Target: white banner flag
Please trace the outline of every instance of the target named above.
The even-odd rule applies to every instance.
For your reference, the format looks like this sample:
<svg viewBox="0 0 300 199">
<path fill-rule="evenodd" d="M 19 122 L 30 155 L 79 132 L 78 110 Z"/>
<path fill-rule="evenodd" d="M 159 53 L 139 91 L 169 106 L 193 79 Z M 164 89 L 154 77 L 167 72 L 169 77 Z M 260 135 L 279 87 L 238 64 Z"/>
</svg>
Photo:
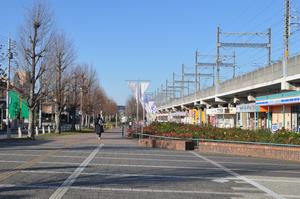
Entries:
<svg viewBox="0 0 300 199">
<path fill-rule="evenodd" d="M 141 96 L 144 96 L 144 94 L 147 89 L 149 85 L 149 82 L 141 82 L 140 87 L 140 92 Z"/>
<path fill-rule="evenodd" d="M 136 82 L 128 82 L 128 85 L 132 92 L 132 93 L 135 97 L 136 101 L 138 101 L 138 90 L 139 84 Z"/>
<path fill-rule="evenodd" d="M 144 96 L 145 92 L 147 89 L 149 85 L 149 82 L 141 82 L 140 85 L 140 101 L 143 107 L 144 107 L 145 102 L 144 101 Z"/>
</svg>

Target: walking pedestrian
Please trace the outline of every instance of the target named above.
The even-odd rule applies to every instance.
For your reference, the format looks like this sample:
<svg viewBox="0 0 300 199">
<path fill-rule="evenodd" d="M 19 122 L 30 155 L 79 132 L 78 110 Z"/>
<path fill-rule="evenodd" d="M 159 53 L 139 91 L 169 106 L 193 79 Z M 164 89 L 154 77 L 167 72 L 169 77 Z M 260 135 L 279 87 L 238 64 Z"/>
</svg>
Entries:
<svg viewBox="0 0 300 199">
<path fill-rule="evenodd" d="M 95 121 L 95 132 L 98 136 L 98 139 L 101 140 L 101 135 L 103 131 L 104 133 L 104 120 L 102 115 L 102 111 L 100 114 L 99 113 Z"/>
</svg>

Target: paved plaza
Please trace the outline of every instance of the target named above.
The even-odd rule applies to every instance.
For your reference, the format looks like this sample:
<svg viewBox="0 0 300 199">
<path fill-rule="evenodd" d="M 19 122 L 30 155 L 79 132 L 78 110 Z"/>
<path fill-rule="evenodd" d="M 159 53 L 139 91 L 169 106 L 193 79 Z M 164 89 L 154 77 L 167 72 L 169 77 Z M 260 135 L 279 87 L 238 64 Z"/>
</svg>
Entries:
<svg viewBox="0 0 300 199">
<path fill-rule="evenodd" d="M 142 148 L 137 146 L 137 140 L 129 139 L 123 139 L 118 128 L 105 133 L 101 144 L 94 133 L 86 133 L 55 137 L 42 140 L 0 140 L 0 198 L 49 198 L 53 199 L 64 198 L 116 198 L 141 199 L 160 198 L 172 199 L 195 198 L 231 198 L 235 199 L 240 198 L 300 198 L 300 163 L 257 158 L 210 154 L 200 154 L 193 151 L 174 151 L 159 149 Z"/>
</svg>

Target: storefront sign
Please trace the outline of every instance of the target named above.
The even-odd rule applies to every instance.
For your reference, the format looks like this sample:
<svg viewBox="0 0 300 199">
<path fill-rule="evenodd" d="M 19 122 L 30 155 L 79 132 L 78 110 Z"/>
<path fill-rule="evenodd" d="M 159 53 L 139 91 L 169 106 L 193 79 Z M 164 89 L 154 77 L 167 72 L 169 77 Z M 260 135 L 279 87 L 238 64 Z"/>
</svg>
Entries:
<svg viewBox="0 0 300 199">
<path fill-rule="evenodd" d="M 170 114 L 174 117 L 184 117 L 188 114 L 185 112 L 175 112 Z"/>
<path fill-rule="evenodd" d="M 247 112 L 245 113 L 253 112 L 257 112 L 256 109 L 256 105 L 255 103 L 251 103 L 249 104 L 241 104 L 236 106 L 236 112 Z"/>
<path fill-rule="evenodd" d="M 231 107 L 229 108 L 218 108 L 206 109 L 206 114 L 211 115 L 226 114 L 236 114 L 236 109 L 235 107 Z"/>
<path fill-rule="evenodd" d="M 279 130 L 279 125 L 277 124 L 273 124 L 271 129 L 273 133 L 274 132 L 275 132 Z"/>
<path fill-rule="evenodd" d="M 272 99 L 270 100 L 257 101 L 256 104 L 256 105 L 261 106 L 275 105 L 286 104 L 300 103 L 300 97 L 293 97 L 291 98 Z"/>
<path fill-rule="evenodd" d="M 235 107 L 232 107 L 228 108 L 229 112 L 227 113 L 232 114 L 236 114 L 236 108 Z"/>
<path fill-rule="evenodd" d="M 223 114 L 225 114 L 225 108 L 213 108 L 211 109 L 207 109 L 206 112 L 208 115 Z"/>
</svg>

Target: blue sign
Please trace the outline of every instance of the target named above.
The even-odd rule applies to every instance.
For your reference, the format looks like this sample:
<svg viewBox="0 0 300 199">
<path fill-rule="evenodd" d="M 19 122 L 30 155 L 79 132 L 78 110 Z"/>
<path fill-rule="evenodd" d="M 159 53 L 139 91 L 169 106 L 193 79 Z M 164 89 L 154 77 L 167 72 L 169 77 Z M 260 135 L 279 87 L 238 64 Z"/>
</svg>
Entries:
<svg viewBox="0 0 300 199">
<path fill-rule="evenodd" d="M 257 100 L 256 105 L 264 106 L 265 105 L 271 105 L 284 104 L 299 103 L 300 103 L 300 97 L 294 97 L 292 98 L 273 99 L 271 100 L 258 101 Z"/>
<path fill-rule="evenodd" d="M 279 128 L 278 124 L 273 124 L 271 129 L 273 133 L 274 132 L 275 132 L 279 130 Z"/>
</svg>

